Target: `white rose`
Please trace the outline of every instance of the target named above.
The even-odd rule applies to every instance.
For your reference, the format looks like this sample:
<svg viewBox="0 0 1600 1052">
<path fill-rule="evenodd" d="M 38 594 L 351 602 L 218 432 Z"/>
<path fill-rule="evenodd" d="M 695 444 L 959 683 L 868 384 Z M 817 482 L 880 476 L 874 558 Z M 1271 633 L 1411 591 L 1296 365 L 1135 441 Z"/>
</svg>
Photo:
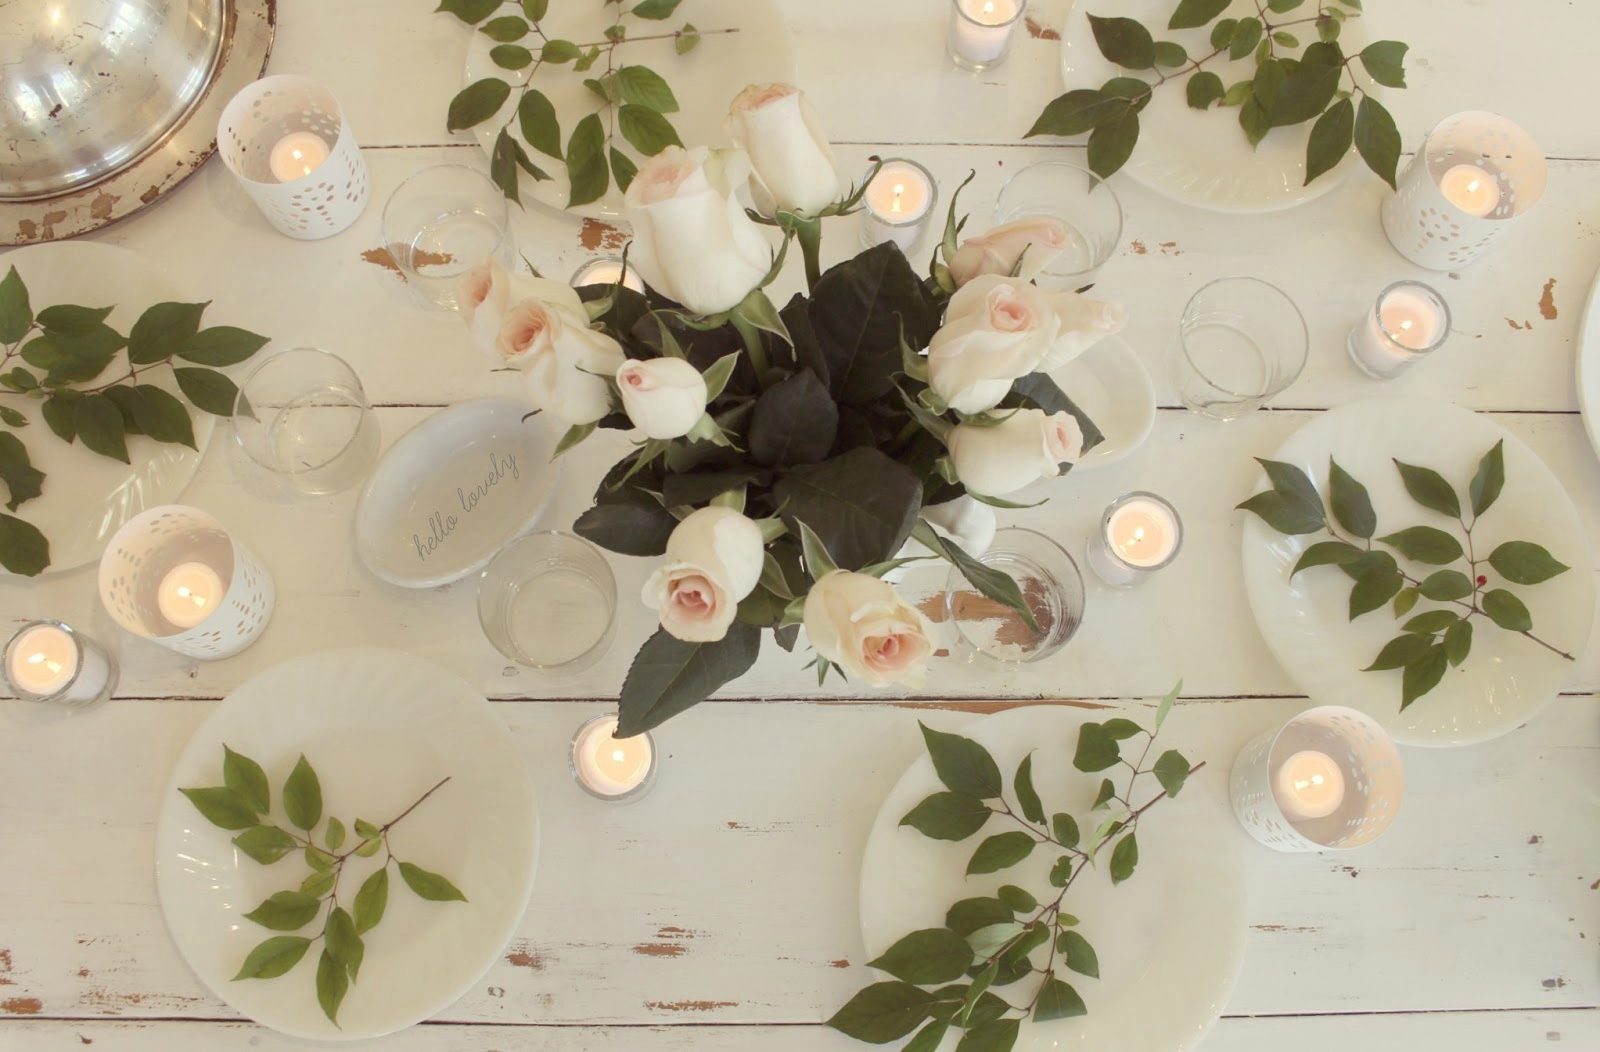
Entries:
<svg viewBox="0 0 1600 1052">
<path fill-rule="evenodd" d="M 994 509 L 966 495 L 923 509 L 920 514 L 939 535 L 953 542 L 965 552 L 979 559 L 991 547 L 997 527 Z M 895 559 L 930 558 L 937 555 L 915 538 L 908 540 L 895 555 Z M 911 571 L 912 566 L 902 566 L 889 571 L 882 576 L 885 581 L 896 584 Z"/>
<path fill-rule="evenodd" d="M 616 378 L 624 410 L 632 423 L 652 439 L 666 440 L 685 436 L 704 415 L 708 392 L 704 377 L 688 361 L 675 358 L 658 358 L 642 361 L 627 361 L 617 369 Z"/>
<path fill-rule="evenodd" d="M 464 273 L 458 281 L 457 296 L 457 308 L 467 325 L 476 346 L 499 363 L 504 364 L 494 346 L 510 294 L 511 278 L 499 261 L 491 260 Z"/>
<path fill-rule="evenodd" d="M 734 197 L 735 187 L 748 176 L 748 163 L 741 154 L 710 154 L 704 147 L 690 151 L 670 146 L 652 158 L 636 176 L 625 195 L 626 213 L 635 233 L 628 261 L 650 287 L 699 314 L 715 314 L 735 308 L 766 276 L 774 257 L 768 242 Z"/>
<path fill-rule="evenodd" d="M 1022 409 L 1014 412 L 999 423 L 991 426 L 960 424 L 953 429 L 949 441 L 949 454 L 957 477 L 963 486 L 976 493 L 993 497 L 1002 497 L 1021 489 L 1039 479 L 1058 476 L 1062 463 L 1074 463 L 1082 456 L 1083 434 L 1077 420 L 1069 413 L 1062 411 L 1051 415 L 1037 409 Z"/>
<path fill-rule="evenodd" d="M 1041 364 L 1043 370 L 1054 370 L 1066 365 L 1104 338 L 1121 331 L 1127 316 L 1119 303 L 1091 299 L 1075 292 L 1052 293 L 1051 300 L 1059 322 L 1057 334 Z"/>
<path fill-rule="evenodd" d="M 1024 279 L 1031 279 L 1060 254 L 1066 246 L 1068 238 L 1066 227 L 1058 219 L 1033 216 L 994 228 L 984 234 L 967 239 L 948 261 L 951 276 L 959 287 L 982 275 L 1011 275 L 1015 272 Z"/>
<path fill-rule="evenodd" d="M 735 616 L 738 603 L 753 591 L 760 577 L 764 559 L 764 543 L 759 525 L 731 508 L 713 506 L 695 511 L 676 526 L 668 541 L 664 562 L 643 585 L 643 603 L 659 612 L 661 626 L 674 637 L 691 642 L 713 642 L 723 639 Z"/>
<path fill-rule="evenodd" d="M 932 648 L 930 637 L 931 626 L 919 610 L 904 601 L 890 584 L 866 574 L 837 570 L 826 574 L 811 587 L 804 604 L 804 628 L 817 654 L 839 665 L 849 676 L 873 686 L 919 681 Z"/>
<path fill-rule="evenodd" d="M 778 210 L 814 215 L 836 201 L 840 195 L 839 176 L 833 151 L 802 91 L 789 84 L 749 85 L 732 103 L 726 127 L 731 137 L 748 152 L 753 168 L 752 192 L 760 211 L 770 216 Z"/>
<path fill-rule="evenodd" d="M 507 306 L 487 350 L 500 363 L 523 368 L 526 395 L 535 408 L 548 412 L 571 425 L 591 424 L 612 411 L 612 396 L 606 377 L 613 375 L 625 357 L 618 342 L 591 327 L 587 312 L 576 291 L 561 283 L 521 274 L 512 279 Z"/>
<path fill-rule="evenodd" d="M 1061 323 L 1048 295 L 1024 280 L 985 274 L 959 289 L 950 300 L 943 327 L 933 336 L 928 349 L 929 386 L 951 407 L 965 413 L 977 413 L 998 405 L 1009 392 L 1013 381 L 1038 369 L 1054 343 Z"/>
</svg>

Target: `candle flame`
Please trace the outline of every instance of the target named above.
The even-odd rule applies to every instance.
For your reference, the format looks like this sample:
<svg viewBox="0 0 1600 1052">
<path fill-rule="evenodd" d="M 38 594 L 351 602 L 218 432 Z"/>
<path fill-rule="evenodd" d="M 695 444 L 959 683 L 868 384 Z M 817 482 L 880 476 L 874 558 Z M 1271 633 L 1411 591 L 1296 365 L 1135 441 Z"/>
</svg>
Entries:
<svg viewBox="0 0 1600 1052">
<path fill-rule="evenodd" d="M 982 10 L 984 15 L 993 15 L 995 8 L 994 0 L 986 0 Z"/>
<path fill-rule="evenodd" d="M 313 166 L 305 163 L 305 153 L 298 147 L 290 149 L 292 160 L 299 163 L 302 169 L 302 176 L 310 175 L 313 170 Z"/>
<path fill-rule="evenodd" d="M 612 752 L 612 759 L 617 762 L 623 762 L 626 758 L 626 752 L 620 749 L 617 749 Z"/>
<path fill-rule="evenodd" d="M 904 184 L 896 184 L 894 188 L 894 194 L 891 206 L 891 211 L 898 213 L 903 211 L 902 199 L 906 189 Z"/>
<path fill-rule="evenodd" d="M 1294 788 L 1298 791 L 1302 791 L 1313 786 L 1320 786 L 1326 783 L 1327 779 L 1323 774 L 1318 773 L 1312 775 L 1308 778 L 1297 777 L 1294 781 Z"/>
<path fill-rule="evenodd" d="M 51 675 L 58 675 L 64 667 L 62 663 L 51 659 L 44 652 L 36 652 L 26 657 L 26 662 L 31 665 L 47 667 Z"/>
<path fill-rule="evenodd" d="M 1467 191 L 1475 193 L 1481 188 L 1481 180 L 1474 178 L 1467 183 Z"/>
</svg>

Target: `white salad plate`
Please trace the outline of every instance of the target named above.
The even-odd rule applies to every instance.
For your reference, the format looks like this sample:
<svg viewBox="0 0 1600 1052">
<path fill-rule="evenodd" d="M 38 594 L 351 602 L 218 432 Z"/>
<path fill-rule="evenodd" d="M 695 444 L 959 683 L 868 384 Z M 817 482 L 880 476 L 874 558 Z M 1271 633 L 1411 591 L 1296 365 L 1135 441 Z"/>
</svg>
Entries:
<svg viewBox="0 0 1600 1052">
<path fill-rule="evenodd" d="M 659 21 L 624 20 L 635 37 L 676 32 L 689 16 L 703 35 L 698 45 L 685 55 L 677 55 L 674 39 L 626 42 L 615 52 L 621 64 L 644 65 L 664 77 L 679 103 L 679 111 L 665 115 L 687 147 L 731 145 L 723 125 L 734 97 L 748 85 L 795 81 L 796 65 L 790 33 L 774 0 L 696 0 L 671 19 Z M 504 126 L 539 168 L 553 177 L 546 181 L 523 176 L 520 191 L 526 198 L 559 210 L 568 206 L 569 182 L 564 162 L 535 150 L 522 135 L 516 117 L 521 85 L 527 81 L 529 70 L 511 71 L 496 66 L 489 55 L 496 43 L 475 30 L 468 47 L 463 84 L 494 77 L 509 81 L 515 89 L 500 111 L 471 130 L 487 154 Z M 592 72 L 579 74 L 569 64 L 540 69 L 535 86 L 547 96 L 557 113 L 563 147 L 580 119 L 597 110 L 599 100 L 583 82 L 605 72 L 603 60 Z M 581 44 L 602 41 L 617 9 L 597 3 L 553 4 L 541 25 L 547 37 Z M 581 215 L 615 217 L 622 213 L 622 194 L 613 180 L 606 196 L 573 210 Z M 641 168 L 645 159 L 618 134 L 613 144 Z"/>
<path fill-rule="evenodd" d="M 1353 151 L 1334 169 L 1305 186 L 1305 154 L 1313 122 L 1272 130 L 1253 150 L 1238 123 L 1238 108 L 1215 105 L 1202 112 L 1187 105 L 1185 78 L 1177 78 L 1154 91 L 1146 108 L 1139 114 L 1140 134 L 1134 152 L 1122 170 L 1141 185 L 1180 203 L 1216 212 L 1261 213 L 1287 209 L 1315 200 L 1339 186 L 1360 161 Z M 1156 39 L 1182 44 L 1191 56 L 1208 54 L 1210 28 L 1166 30 L 1177 0 L 1079 0 L 1069 13 L 1062 35 L 1061 68 L 1066 90 L 1098 88 L 1114 76 L 1142 76 L 1116 67 L 1099 52 L 1087 15 L 1133 18 L 1149 28 Z M 1253 77 L 1256 66 L 1251 55 L 1235 62 L 1214 60 L 1203 68 L 1216 72 L 1226 85 Z M 1346 20 L 1339 42 L 1347 55 L 1356 54 L 1368 41 L 1365 15 Z M 1259 14 L 1254 0 L 1236 0 L 1219 18 Z M 1315 40 L 1315 29 L 1309 24 L 1292 29 L 1303 45 Z M 1363 86 L 1381 98 L 1381 90 L 1363 79 Z"/>
<path fill-rule="evenodd" d="M 1198 1045 L 1227 1003 L 1242 963 L 1246 931 L 1245 886 L 1237 848 L 1243 836 L 1229 818 L 1223 778 L 1194 777 L 1179 796 L 1152 809 L 1139 823 L 1139 865 L 1130 880 L 1113 887 L 1104 864 L 1075 881 L 1062 907 L 1082 921 L 1078 928 L 1097 951 L 1101 978 L 1063 973 L 1087 1005 L 1087 1015 L 1038 1025 L 1024 1023 L 1016 1052 L 1075 1049 L 1084 1052 L 1186 1052 Z M 1004 883 L 1039 892 L 1049 888 L 1047 874 L 1057 854 L 1041 849 L 1017 867 L 992 875 L 964 877 L 965 865 L 983 836 L 1002 831 L 998 818 L 976 836 L 957 843 L 930 839 L 899 821 L 923 799 L 944 789 L 924 751 L 891 791 L 873 824 L 864 858 L 859 895 L 865 949 L 873 960 L 910 931 L 943 926 L 947 908 L 963 898 L 991 895 Z M 1033 754 L 1033 779 L 1048 812 L 1064 809 L 1085 823 L 1103 775 L 1078 772 L 1072 765 L 1078 727 L 1092 715 L 1078 708 L 1029 706 L 982 718 L 960 730 L 991 752 L 1011 789 L 1012 775 L 1024 757 Z M 1012 1002 L 1032 997 L 1034 985 L 1028 980 L 994 991 Z M 1134 790 L 1139 803 L 1161 791 L 1153 778 L 1145 775 Z M 1033 960 L 1041 968 L 1046 950 L 1040 949 Z"/>
<path fill-rule="evenodd" d="M 1600 412 L 1600 274 L 1597 275 L 1589 295 L 1579 329 L 1577 360 L 1577 389 L 1582 418 L 1592 446 L 1600 456 Z"/>
<path fill-rule="evenodd" d="M 1474 744 L 1505 734 L 1535 716 L 1573 676 L 1575 663 L 1478 617 L 1469 657 L 1402 713 L 1400 671 L 1363 672 L 1389 640 L 1400 634 L 1399 623 L 1387 606 L 1350 622 L 1347 614 L 1351 580 L 1335 567 L 1318 567 L 1289 577 L 1305 548 L 1328 535 L 1284 536 L 1249 514 L 1242 529 L 1245 584 L 1257 625 L 1284 670 L 1316 704 L 1350 706 L 1372 715 L 1400 744 L 1439 747 Z M 1563 485 L 1522 441 L 1486 417 L 1450 404 L 1418 398 L 1388 397 L 1367 400 L 1326 412 L 1294 434 L 1271 458 L 1299 466 L 1326 496 L 1330 457 L 1368 488 L 1381 535 L 1419 524 L 1434 526 L 1460 536 L 1459 524 L 1416 503 L 1406 492 L 1392 459 L 1436 470 L 1459 489 L 1465 506 L 1467 486 L 1484 454 L 1503 439 L 1506 482 L 1502 494 L 1473 529 L 1474 550 L 1484 558 L 1502 542 L 1521 539 L 1542 545 L 1571 570 L 1539 585 L 1511 587 L 1531 612 L 1535 634 L 1579 658 L 1589 638 L 1594 616 L 1595 588 L 1586 529 Z M 1409 564 L 1402 558 L 1401 567 L 1417 577 L 1438 568 Z M 1478 568 L 1496 587 L 1500 578 L 1484 564 Z M 1424 600 L 1413 613 L 1438 607 Z"/>
<path fill-rule="evenodd" d="M 1137 356 L 1118 335 L 1100 341 L 1071 362 L 1050 374 L 1052 380 L 1094 423 L 1104 435 L 1104 441 L 1088 452 L 1076 466 L 1075 470 L 1094 468 L 1119 461 L 1140 447 L 1149 437 L 1156 419 L 1156 399 L 1149 374 Z"/>
<path fill-rule="evenodd" d="M 519 749 L 481 694 L 453 675 L 405 653 L 370 649 L 322 652 L 295 659 L 269 669 L 235 690 L 195 732 L 176 765 L 157 820 L 156 873 L 159 898 L 168 927 L 182 957 L 211 992 L 261 1025 L 304 1039 L 352 1041 L 382 1036 L 428 1018 L 460 998 L 497 961 L 524 913 L 533 885 L 539 835 L 534 790 Z M 264 866 L 235 849 L 230 834 L 205 820 L 178 789 L 221 785 L 224 744 L 258 762 L 268 776 L 272 807 L 268 821 L 289 830 L 281 803 L 282 785 L 302 753 L 320 777 L 325 820 L 389 822 L 440 780 L 451 779 L 392 830 L 387 840 L 396 857 L 447 877 L 468 901 L 428 902 L 415 895 L 391 868 L 387 907 L 380 924 L 366 934 L 363 965 L 332 1024 L 319 1006 L 315 982 L 320 942 L 281 978 L 232 980 L 252 948 L 276 934 L 242 917 L 277 891 L 292 890 L 311 870 L 298 851 Z M 368 859 L 351 856 L 337 890 L 344 902 L 385 859 L 382 853 Z M 316 920 L 299 934 L 314 935 Z"/>
<path fill-rule="evenodd" d="M 355 518 L 356 549 L 366 568 L 389 583 L 411 588 L 429 588 L 451 583 L 481 569 L 506 544 L 528 531 L 547 507 L 559 477 L 559 465 L 551 459 L 557 442 L 543 416 L 528 418 L 530 406 L 510 399 L 486 398 L 439 411 L 395 442 L 379 463 L 361 495 Z"/>
<path fill-rule="evenodd" d="M 12 513 L 37 527 L 49 541 L 51 560 L 45 574 L 69 570 L 97 560 L 119 527 L 146 509 L 175 502 L 194 476 L 215 427 L 215 418 L 206 412 L 190 410 L 197 450 L 136 435 L 127 436 L 129 465 L 89 451 L 79 443 L 66 444 L 44 424 L 38 400 L 4 396 L 3 405 L 21 412 L 30 423 L 17 431 L 35 468 L 46 474 L 42 494 Z M 14 265 L 26 286 L 33 311 L 68 303 L 89 307 L 115 306 L 105 322 L 125 336 L 148 306 L 184 299 L 155 267 L 124 248 L 87 242 L 65 241 L 21 247 L 0 255 L 0 278 Z M 160 369 L 138 379 L 179 395 L 171 370 Z M 127 352 L 121 351 L 102 375 L 109 380 L 127 375 Z M 12 364 L 38 373 L 19 359 Z M 204 325 L 219 324 L 217 319 L 207 316 Z"/>
</svg>

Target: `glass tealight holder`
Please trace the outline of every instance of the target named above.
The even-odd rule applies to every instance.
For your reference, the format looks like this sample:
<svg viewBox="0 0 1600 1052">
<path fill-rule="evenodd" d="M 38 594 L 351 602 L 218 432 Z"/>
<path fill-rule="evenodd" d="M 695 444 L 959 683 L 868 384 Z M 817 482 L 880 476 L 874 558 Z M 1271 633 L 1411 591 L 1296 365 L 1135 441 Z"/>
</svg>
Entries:
<svg viewBox="0 0 1600 1052">
<path fill-rule="evenodd" d="M 95 641 L 77 632 L 68 624 L 55 620 L 40 620 L 23 625 L 11 638 L 4 650 L 3 671 L 4 679 L 11 692 L 20 699 L 76 710 L 87 709 L 108 699 L 118 682 L 119 669 L 115 658 Z"/>
<path fill-rule="evenodd" d="M 1309 351 L 1309 333 L 1299 309 L 1286 294 L 1268 282 L 1250 277 L 1232 277 L 1215 280 L 1200 289 L 1187 304 L 1169 355 L 1171 378 L 1181 402 L 1195 413 L 1221 421 L 1231 421 L 1256 410 L 1292 385 L 1304 369 Z"/>
<path fill-rule="evenodd" d="M 611 287 L 619 283 L 633 291 L 644 294 L 646 289 L 643 281 L 632 267 L 625 267 L 624 258 L 615 256 L 601 256 L 586 262 L 573 275 L 570 284 L 574 289 L 592 285 Z"/>
<path fill-rule="evenodd" d="M 416 171 L 396 188 L 386 203 L 381 222 L 383 240 L 405 282 L 429 305 L 444 310 L 456 310 L 459 279 L 463 273 L 494 259 L 510 270 L 516 268 L 516 253 L 510 229 L 507 199 L 486 175 L 465 165 L 437 165 Z"/>
<path fill-rule="evenodd" d="M 356 372 L 339 356 L 316 348 L 296 348 L 274 354 L 258 362 L 239 387 L 231 426 L 237 452 L 236 465 L 285 494 L 327 495 L 345 490 L 366 478 L 379 457 L 381 429 Z"/>
<path fill-rule="evenodd" d="M 1016 582 L 1037 627 L 1030 625 L 1017 611 L 978 592 L 957 567 L 951 569 L 945 584 L 946 619 L 955 626 L 962 640 L 977 652 L 1006 663 L 1030 663 L 1053 656 L 1073 637 L 1082 623 L 1085 607 L 1084 582 L 1076 564 L 1068 552 L 1048 536 L 1029 529 L 1011 527 L 997 531 L 994 540 L 980 561 L 986 566 L 1004 573 Z"/>
<path fill-rule="evenodd" d="M 1120 497 L 1105 510 L 1098 531 L 1088 541 L 1086 559 L 1091 569 L 1105 584 L 1118 588 L 1129 588 L 1141 583 L 1176 560 L 1184 539 L 1182 521 L 1174 505 L 1154 493 L 1136 491 Z"/>
<path fill-rule="evenodd" d="M 606 653 L 614 636 L 617 595 L 615 580 L 607 560 L 597 547 L 570 533 L 553 531 L 531 534 L 509 545 L 489 563 L 481 575 L 478 596 L 479 620 L 488 639 L 504 656 L 525 667 L 566 676 L 594 666 Z"/>
<path fill-rule="evenodd" d="M 1277 729 L 1258 736 L 1239 752 L 1230 774 L 1230 793 L 1236 817 L 1253 838 L 1275 851 L 1294 852 L 1353 849 L 1371 842 L 1384 832 L 1396 818 L 1404 790 L 1404 775 L 1397 747 L 1378 722 L 1358 710 L 1335 706 L 1308 709 Z"/>
<path fill-rule="evenodd" d="M 1418 282 L 1397 282 L 1385 288 L 1365 317 L 1353 327 L 1347 339 L 1347 350 L 1354 365 L 1372 379 L 1385 380 L 1398 376 L 1424 357 L 1441 347 L 1450 335 L 1451 315 L 1447 304 L 1437 290 Z"/>
<path fill-rule="evenodd" d="M 569 770 L 578 786 L 595 798 L 609 802 L 631 802 L 643 796 L 653 787 L 657 775 L 658 757 L 653 737 L 647 732 L 628 738 L 617 738 L 618 718 L 613 715 L 601 715 L 586 721 L 574 735 L 569 752 Z"/>
<path fill-rule="evenodd" d="M 872 176 L 862 196 L 860 216 L 860 240 L 863 248 L 869 248 L 892 241 L 909 258 L 921 241 L 937 209 L 938 185 L 931 172 L 919 162 L 903 158 L 890 158 L 882 161 L 875 173 L 870 167 L 867 174 Z"/>
<path fill-rule="evenodd" d="M 952 14 L 947 40 L 947 55 L 959 68 L 974 72 L 980 72 L 1000 66 L 1007 58 L 1017 31 L 1024 19 L 1026 0 L 952 0 Z"/>
<path fill-rule="evenodd" d="M 1034 279 L 1041 287 L 1059 290 L 1074 290 L 1086 284 L 1092 274 L 1106 263 L 1119 244 L 1123 227 L 1123 212 L 1118 198 L 1107 182 L 1089 170 L 1066 162 L 1037 163 L 1015 173 L 1002 188 L 994 208 L 997 226 L 1030 219 L 1054 219 L 1064 227 L 1065 239 L 1060 251 L 1044 264 Z"/>
</svg>

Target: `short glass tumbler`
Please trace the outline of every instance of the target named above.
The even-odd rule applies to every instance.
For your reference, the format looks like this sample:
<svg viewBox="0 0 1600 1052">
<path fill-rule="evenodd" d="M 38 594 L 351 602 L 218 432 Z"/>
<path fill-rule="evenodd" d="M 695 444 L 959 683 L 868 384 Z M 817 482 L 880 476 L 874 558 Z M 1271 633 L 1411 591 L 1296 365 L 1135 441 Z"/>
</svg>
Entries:
<svg viewBox="0 0 1600 1052">
<path fill-rule="evenodd" d="M 1039 286 L 1059 290 L 1080 288 L 1087 277 L 1108 261 L 1120 242 L 1124 219 L 1119 199 L 1107 183 L 1089 170 L 1066 162 L 1042 162 L 1023 169 L 1012 176 L 1001 191 L 995 206 L 996 225 L 1035 219 L 1055 219 L 1065 227 L 1066 241 L 1060 252 L 1034 277 Z"/>
<path fill-rule="evenodd" d="M 551 672 L 572 673 L 592 667 L 607 651 L 615 631 L 616 583 L 609 564 L 598 548 L 573 534 L 555 531 L 531 534 L 511 544 L 491 561 L 481 575 L 478 602 L 480 622 L 489 640 L 504 656 L 524 666 Z"/>
<path fill-rule="evenodd" d="M 410 287 L 430 305 L 451 311 L 457 307 L 457 285 L 462 274 L 494 258 L 509 268 L 516 260 L 509 224 L 508 201 L 483 173 L 464 165 L 440 165 L 422 169 L 406 179 L 390 196 L 381 219 L 384 242 Z"/>
<path fill-rule="evenodd" d="M 1187 304 L 1169 355 L 1171 379 L 1182 404 L 1198 414 L 1222 421 L 1234 420 L 1256 410 L 1290 386 L 1300 375 L 1308 358 L 1309 338 L 1304 319 L 1290 297 L 1270 283 L 1251 277 L 1230 277 L 1214 281 L 1201 288 Z"/>
<path fill-rule="evenodd" d="M 380 427 L 356 373 L 341 357 L 313 347 L 281 351 L 259 362 L 240 386 L 231 423 L 234 439 L 247 464 L 284 491 L 315 495 L 335 494 L 364 480 L 376 461 L 380 450 Z"/>
<path fill-rule="evenodd" d="M 948 620 L 955 625 L 961 637 L 979 652 L 1006 663 L 1036 662 L 1057 653 L 1074 635 L 1082 622 L 1085 606 L 1084 583 L 1078 567 L 1068 552 L 1048 536 L 1029 529 L 1014 527 L 998 530 L 990 547 L 981 560 L 984 565 L 1003 572 L 1015 580 L 1038 628 L 1029 624 L 1016 610 L 980 594 L 957 568 L 952 569 L 947 580 L 945 598 Z"/>
</svg>

